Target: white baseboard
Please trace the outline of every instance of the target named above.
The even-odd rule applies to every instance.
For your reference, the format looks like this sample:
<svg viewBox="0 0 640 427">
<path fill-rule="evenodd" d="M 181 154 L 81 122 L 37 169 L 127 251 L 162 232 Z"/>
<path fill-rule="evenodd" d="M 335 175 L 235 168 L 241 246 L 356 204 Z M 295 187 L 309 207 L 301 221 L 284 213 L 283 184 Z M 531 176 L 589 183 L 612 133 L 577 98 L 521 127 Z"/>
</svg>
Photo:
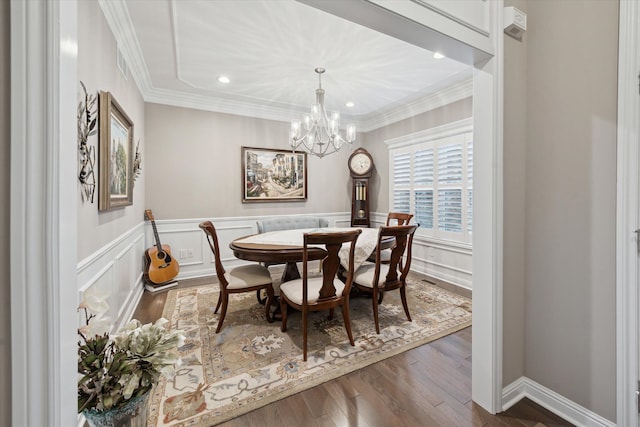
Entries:
<svg viewBox="0 0 640 427">
<path fill-rule="evenodd" d="M 522 399 L 527 398 L 566 420 L 577 426 L 610 427 L 615 427 L 616 424 L 587 409 L 532 380 L 526 377 L 521 377 L 504 388 L 502 398 L 503 406 L 502 410 L 505 411 Z"/>
</svg>

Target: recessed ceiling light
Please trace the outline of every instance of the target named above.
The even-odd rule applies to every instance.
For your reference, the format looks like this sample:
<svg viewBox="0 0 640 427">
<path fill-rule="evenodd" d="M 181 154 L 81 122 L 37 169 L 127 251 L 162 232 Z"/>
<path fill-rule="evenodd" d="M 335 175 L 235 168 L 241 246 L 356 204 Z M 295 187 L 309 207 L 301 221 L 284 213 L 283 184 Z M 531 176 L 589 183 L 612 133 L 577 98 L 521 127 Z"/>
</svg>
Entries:
<svg viewBox="0 0 640 427">
<path fill-rule="evenodd" d="M 436 52 L 433 54 L 433 58 L 436 59 L 441 59 L 445 57 L 442 53 L 438 52 Z"/>
<path fill-rule="evenodd" d="M 355 103 L 353 101 L 349 101 L 345 103 L 346 107 L 351 108 L 355 106 Z"/>
<path fill-rule="evenodd" d="M 231 82 L 230 81 L 229 77 L 223 75 L 219 76 L 218 79 L 217 79 L 219 83 L 227 84 Z"/>
</svg>

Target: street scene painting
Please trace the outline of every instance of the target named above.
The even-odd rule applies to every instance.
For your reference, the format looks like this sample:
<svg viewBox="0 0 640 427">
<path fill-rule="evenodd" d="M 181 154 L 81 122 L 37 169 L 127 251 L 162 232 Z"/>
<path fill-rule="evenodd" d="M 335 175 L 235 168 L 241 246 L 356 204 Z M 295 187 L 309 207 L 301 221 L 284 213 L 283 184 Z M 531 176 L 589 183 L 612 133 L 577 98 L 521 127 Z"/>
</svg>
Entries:
<svg viewBox="0 0 640 427">
<path fill-rule="evenodd" d="M 283 150 L 259 148 L 242 147 L 243 191 L 243 203 L 260 202 L 304 201 L 307 197 L 307 174 L 306 153 Z"/>
</svg>

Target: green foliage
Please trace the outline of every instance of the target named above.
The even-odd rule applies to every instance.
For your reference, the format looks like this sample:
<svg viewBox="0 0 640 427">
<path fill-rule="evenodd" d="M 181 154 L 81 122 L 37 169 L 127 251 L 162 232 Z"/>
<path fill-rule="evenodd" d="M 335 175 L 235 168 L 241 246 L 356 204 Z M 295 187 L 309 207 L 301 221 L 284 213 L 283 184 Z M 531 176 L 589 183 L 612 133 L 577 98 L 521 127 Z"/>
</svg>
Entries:
<svg viewBox="0 0 640 427">
<path fill-rule="evenodd" d="M 167 331 L 164 327 L 167 319 L 161 319 L 154 324 L 142 325 L 135 319 L 113 338 L 108 333 L 87 337 L 79 332 L 81 338 L 78 348 L 78 372 L 80 376 L 78 383 L 78 413 L 90 408 L 100 411 L 121 407 L 131 399 L 145 394 L 157 383 L 161 375 L 172 377 L 174 366 L 180 362 L 177 349 L 184 341 L 183 331 Z"/>
</svg>

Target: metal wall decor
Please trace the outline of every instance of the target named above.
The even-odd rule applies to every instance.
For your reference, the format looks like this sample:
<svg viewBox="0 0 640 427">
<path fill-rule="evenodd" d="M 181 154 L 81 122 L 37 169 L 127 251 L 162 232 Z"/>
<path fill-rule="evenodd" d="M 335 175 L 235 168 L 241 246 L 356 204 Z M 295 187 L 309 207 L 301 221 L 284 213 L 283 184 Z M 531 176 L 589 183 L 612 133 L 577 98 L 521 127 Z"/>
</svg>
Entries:
<svg viewBox="0 0 640 427">
<path fill-rule="evenodd" d="M 140 140 L 139 139 L 136 145 L 135 153 L 133 161 L 133 174 L 132 178 L 135 185 L 135 181 L 139 176 L 141 172 L 141 154 L 139 150 L 139 144 Z"/>
<path fill-rule="evenodd" d="M 79 102 L 77 110 L 78 130 L 78 151 L 79 169 L 78 178 L 82 186 L 82 200 L 93 203 L 96 185 L 95 170 L 95 147 L 88 145 L 88 138 L 98 133 L 96 128 L 97 120 L 96 114 L 97 102 L 97 97 L 93 94 L 88 94 L 84 83 L 80 81 L 84 95 L 83 99 Z"/>
</svg>

